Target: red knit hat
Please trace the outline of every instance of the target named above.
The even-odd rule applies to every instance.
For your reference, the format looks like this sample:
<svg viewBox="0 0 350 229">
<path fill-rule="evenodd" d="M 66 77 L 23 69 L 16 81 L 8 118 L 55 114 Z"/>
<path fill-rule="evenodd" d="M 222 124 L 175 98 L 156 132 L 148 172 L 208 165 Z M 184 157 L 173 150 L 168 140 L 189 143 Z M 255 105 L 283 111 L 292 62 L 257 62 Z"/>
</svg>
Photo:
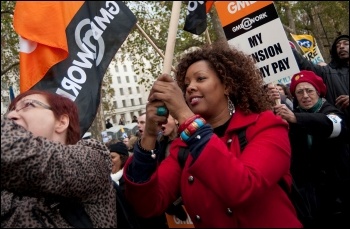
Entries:
<svg viewBox="0 0 350 229">
<path fill-rule="evenodd" d="M 313 85 L 320 95 L 320 97 L 324 97 L 326 93 L 327 89 L 321 77 L 317 76 L 313 71 L 302 70 L 302 71 L 294 75 L 293 76 L 291 80 L 290 89 L 291 94 L 295 97 L 295 90 L 297 85 L 302 82 L 307 82 Z"/>
</svg>

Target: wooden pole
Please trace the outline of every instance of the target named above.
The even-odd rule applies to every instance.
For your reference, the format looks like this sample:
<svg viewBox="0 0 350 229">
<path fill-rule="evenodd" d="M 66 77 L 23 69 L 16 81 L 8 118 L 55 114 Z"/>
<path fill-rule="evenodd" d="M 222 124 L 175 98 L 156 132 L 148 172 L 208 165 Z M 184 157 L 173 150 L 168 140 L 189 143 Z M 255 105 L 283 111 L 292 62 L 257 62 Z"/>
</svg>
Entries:
<svg viewBox="0 0 350 229">
<path fill-rule="evenodd" d="M 206 38 L 208 42 L 208 44 L 211 44 L 212 43 L 209 35 L 208 28 L 206 28 L 205 32 Z"/>
<path fill-rule="evenodd" d="M 275 102 L 276 105 L 280 105 L 281 103 L 281 99 L 276 99 Z M 273 83 L 271 83 L 272 87 L 275 87 L 275 84 Z"/>
<path fill-rule="evenodd" d="M 179 17 L 180 15 L 181 1 L 173 1 L 172 10 L 171 16 L 169 29 L 167 43 L 166 48 L 164 61 L 163 72 L 164 73 L 170 74 L 171 70 L 172 63 L 174 50 L 176 40 L 176 36 L 178 27 Z"/>
</svg>

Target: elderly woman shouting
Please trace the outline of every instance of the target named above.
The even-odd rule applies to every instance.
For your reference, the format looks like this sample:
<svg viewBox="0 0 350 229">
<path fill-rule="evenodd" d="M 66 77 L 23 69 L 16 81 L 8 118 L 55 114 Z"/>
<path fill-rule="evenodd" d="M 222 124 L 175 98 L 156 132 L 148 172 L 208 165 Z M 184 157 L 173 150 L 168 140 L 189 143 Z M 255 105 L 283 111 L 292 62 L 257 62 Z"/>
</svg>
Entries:
<svg viewBox="0 0 350 229">
<path fill-rule="evenodd" d="M 311 71 L 303 70 L 292 77 L 290 88 L 291 92 L 295 98 L 294 112 L 290 110 L 284 105 L 276 105 L 274 108 L 277 115 L 279 115 L 290 124 L 290 129 L 289 133 L 292 150 L 292 157 L 291 172 L 299 191 L 310 205 L 312 220 L 304 226 L 317 227 L 350 227 L 349 219 L 350 215 L 349 189 L 350 179 L 350 159 L 349 155 L 347 134 L 348 132 L 343 113 L 324 98 L 327 89 L 321 78 Z"/>
</svg>

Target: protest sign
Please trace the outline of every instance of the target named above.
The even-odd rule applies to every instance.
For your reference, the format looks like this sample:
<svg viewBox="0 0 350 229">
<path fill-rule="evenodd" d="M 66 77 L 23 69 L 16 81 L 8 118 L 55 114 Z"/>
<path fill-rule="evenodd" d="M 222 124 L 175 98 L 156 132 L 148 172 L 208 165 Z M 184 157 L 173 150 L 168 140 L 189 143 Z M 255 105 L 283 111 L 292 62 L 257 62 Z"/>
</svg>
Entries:
<svg viewBox="0 0 350 229">
<path fill-rule="evenodd" d="M 299 68 L 293 54 L 283 27 L 273 3 L 273 1 L 216 1 L 215 4 L 224 32 L 229 44 L 249 55 L 256 61 L 256 66 L 261 72 L 263 79 L 266 84 L 287 78 L 298 72 Z"/>
</svg>

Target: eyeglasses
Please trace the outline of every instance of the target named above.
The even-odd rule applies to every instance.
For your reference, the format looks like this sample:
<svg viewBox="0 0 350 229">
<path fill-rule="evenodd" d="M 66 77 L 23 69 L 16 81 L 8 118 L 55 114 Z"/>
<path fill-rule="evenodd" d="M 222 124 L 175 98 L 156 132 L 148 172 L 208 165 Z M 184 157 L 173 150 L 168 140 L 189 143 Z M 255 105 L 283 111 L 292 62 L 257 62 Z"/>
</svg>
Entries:
<svg viewBox="0 0 350 229">
<path fill-rule="evenodd" d="M 7 114 L 8 113 L 12 111 L 16 110 L 16 112 L 18 112 L 23 109 L 31 107 L 34 108 L 38 107 L 35 105 L 38 105 L 45 109 L 52 110 L 51 107 L 39 101 L 31 99 L 26 99 L 17 103 L 16 106 L 9 110 L 8 110 Z"/>
<path fill-rule="evenodd" d="M 296 95 L 301 96 L 303 96 L 305 92 L 309 95 L 311 95 L 315 94 L 316 91 L 313 89 L 302 89 L 297 91 L 296 90 Z"/>
</svg>

